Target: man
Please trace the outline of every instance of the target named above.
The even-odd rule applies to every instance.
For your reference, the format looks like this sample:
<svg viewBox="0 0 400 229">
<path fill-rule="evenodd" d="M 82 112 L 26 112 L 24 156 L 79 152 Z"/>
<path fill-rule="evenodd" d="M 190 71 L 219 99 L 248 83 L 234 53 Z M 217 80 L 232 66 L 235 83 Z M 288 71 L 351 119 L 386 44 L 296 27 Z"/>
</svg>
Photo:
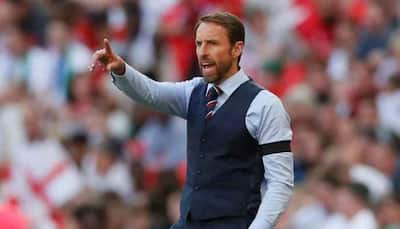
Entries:
<svg viewBox="0 0 400 229">
<path fill-rule="evenodd" d="M 291 195 L 293 186 L 293 158 L 290 150 L 291 132 L 289 118 L 278 98 L 268 91 L 261 88 L 249 79 L 239 65 L 244 43 L 244 26 L 237 17 L 227 13 L 216 13 L 201 17 L 195 27 L 196 53 L 203 78 L 198 77 L 191 80 L 177 83 L 155 82 L 129 66 L 118 56 L 114 54 L 107 39 L 104 40 L 105 48 L 94 52 L 92 69 L 100 62 L 109 70 L 116 86 L 133 99 L 157 110 L 187 119 L 187 179 L 182 195 L 180 220 L 171 228 L 175 229 L 188 228 L 196 228 L 240 229 L 245 228 L 258 229 L 273 228 L 279 215 L 284 209 Z M 261 193 L 260 191 L 261 183 L 267 184 Z"/>
</svg>

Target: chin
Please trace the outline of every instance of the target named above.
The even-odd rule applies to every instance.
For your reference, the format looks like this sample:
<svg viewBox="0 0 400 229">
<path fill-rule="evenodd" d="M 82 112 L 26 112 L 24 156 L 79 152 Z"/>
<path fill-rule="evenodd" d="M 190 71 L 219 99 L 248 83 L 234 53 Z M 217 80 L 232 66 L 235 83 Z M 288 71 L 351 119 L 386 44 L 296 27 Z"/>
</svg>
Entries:
<svg viewBox="0 0 400 229">
<path fill-rule="evenodd" d="M 210 83 L 214 82 L 217 77 L 214 75 L 208 75 L 202 74 L 204 79 L 208 82 Z"/>
<path fill-rule="evenodd" d="M 203 76 L 204 79 L 209 83 L 213 83 L 215 81 L 215 77 L 209 76 Z"/>
</svg>

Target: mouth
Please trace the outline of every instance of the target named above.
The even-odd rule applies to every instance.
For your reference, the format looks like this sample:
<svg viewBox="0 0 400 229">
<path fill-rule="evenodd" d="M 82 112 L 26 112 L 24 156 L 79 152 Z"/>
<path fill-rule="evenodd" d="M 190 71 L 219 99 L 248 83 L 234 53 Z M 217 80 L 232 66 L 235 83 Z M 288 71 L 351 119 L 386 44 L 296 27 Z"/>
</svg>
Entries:
<svg viewBox="0 0 400 229">
<path fill-rule="evenodd" d="M 205 71 L 209 70 L 216 65 L 213 63 L 208 62 L 206 63 L 201 63 L 200 65 L 202 70 Z"/>
</svg>

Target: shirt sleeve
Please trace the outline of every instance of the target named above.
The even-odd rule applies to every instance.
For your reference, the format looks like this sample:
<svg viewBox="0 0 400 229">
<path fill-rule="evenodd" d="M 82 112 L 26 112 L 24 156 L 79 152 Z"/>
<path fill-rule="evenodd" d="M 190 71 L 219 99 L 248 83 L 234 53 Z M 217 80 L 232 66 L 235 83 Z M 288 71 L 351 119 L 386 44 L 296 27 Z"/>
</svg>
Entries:
<svg viewBox="0 0 400 229">
<path fill-rule="evenodd" d="M 126 71 L 124 75 L 118 76 L 112 73 L 111 74 L 114 84 L 130 98 L 151 108 L 161 112 L 179 116 L 183 118 L 186 118 L 190 96 L 195 86 L 201 82 L 202 78 L 198 77 L 186 81 L 178 82 L 158 82 L 153 80 L 126 64 Z"/>
<path fill-rule="evenodd" d="M 247 113 L 246 120 L 246 125 L 250 133 L 258 142 L 262 149 L 263 154 L 262 158 L 264 166 L 265 189 L 262 190 L 262 200 L 256 216 L 249 229 L 258 229 L 273 228 L 276 223 L 279 216 L 285 209 L 291 197 L 294 184 L 293 165 L 293 155 L 290 149 L 290 142 L 292 138 L 292 133 L 290 125 L 290 119 L 281 102 L 276 96 L 266 91 L 261 91 L 252 102 Z"/>
</svg>

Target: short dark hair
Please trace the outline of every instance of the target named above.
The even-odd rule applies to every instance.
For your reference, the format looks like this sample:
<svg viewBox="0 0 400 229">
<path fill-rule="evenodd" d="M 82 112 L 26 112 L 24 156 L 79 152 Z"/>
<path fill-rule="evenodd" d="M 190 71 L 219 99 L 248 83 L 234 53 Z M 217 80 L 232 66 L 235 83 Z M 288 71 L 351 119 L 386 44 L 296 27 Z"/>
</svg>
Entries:
<svg viewBox="0 0 400 229">
<path fill-rule="evenodd" d="M 226 12 L 215 12 L 217 13 L 213 13 L 205 15 L 199 18 L 198 22 L 196 24 L 194 30 L 195 35 L 197 31 L 197 30 L 201 23 L 214 23 L 220 25 L 226 29 L 228 33 L 228 37 L 232 45 L 236 43 L 238 41 L 245 41 L 245 31 L 243 23 L 242 23 L 238 17 L 230 13 Z"/>
<path fill-rule="evenodd" d="M 196 37 L 197 30 L 201 23 L 214 23 L 219 25 L 223 27 L 227 30 L 228 36 L 229 41 L 233 46 L 236 42 L 241 41 L 245 42 L 245 29 L 243 24 L 240 19 L 236 16 L 230 13 L 226 12 L 216 12 L 214 13 L 208 14 L 203 16 L 199 18 L 194 28 L 194 34 Z M 241 54 L 238 59 L 239 62 L 240 60 Z"/>
</svg>

